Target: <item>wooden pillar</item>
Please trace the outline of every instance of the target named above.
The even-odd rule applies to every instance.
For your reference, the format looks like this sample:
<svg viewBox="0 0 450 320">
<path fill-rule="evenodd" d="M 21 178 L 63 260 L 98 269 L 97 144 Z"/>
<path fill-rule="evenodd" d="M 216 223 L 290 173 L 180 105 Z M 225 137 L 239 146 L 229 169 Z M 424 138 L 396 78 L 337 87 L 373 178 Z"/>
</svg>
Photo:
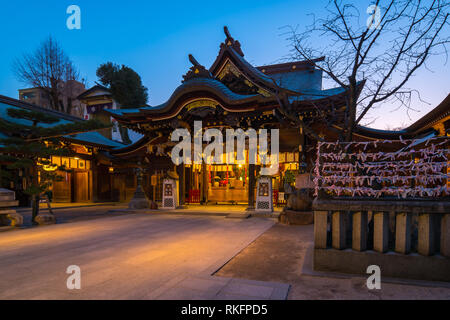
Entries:
<svg viewBox="0 0 450 320">
<path fill-rule="evenodd" d="M 407 254 L 410 252 L 411 244 L 411 215 L 407 213 L 396 213 L 396 220 L 395 243 L 395 251 L 399 253 Z"/>
<path fill-rule="evenodd" d="M 314 211 L 314 247 L 319 249 L 323 249 L 327 248 L 327 231 L 328 225 L 327 223 L 328 211 Z"/>
<path fill-rule="evenodd" d="M 248 169 L 249 184 L 248 185 L 248 205 L 247 210 L 254 210 L 254 206 L 255 196 L 254 192 L 255 184 L 255 164 L 249 164 Z"/>
<path fill-rule="evenodd" d="M 306 163 L 305 146 L 305 137 L 304 130 L 303 126 L 300 126 L 299 131 L 299 137 L 300 141 L 298 149 L 299 153 L 298 163 L 299 165 L 299 173 L 305 173 L 307 168 L 302 166 Z"/>
<path fill-rule="evenodd" d="M 114 178 L 113 173 L 108 171 L 109 178 L 110 190 L 110 200 L 112 201 L 116 201 L 118 200 L 114 199 Z"/>
<path fill-rule="evenodd" d="M 208 177 L 207 166 L 205 162 L 203 160 L 202 164 L 201 175 L 202 179 L 201 186 L 201 203 L 203 204 L 207 204 L 208 198 L 208 190 L 207 186 L 208 182 Z"/>
<path fill-rule="evenodd" d="M 357 212 L 353 213 L 353 218 L 352 216 L 353 221 L 352 238 L 352 249 L 358 251 L 365 251 L 367 248 L 367 235 L 368 217 L 367 212 L 361 211 L 363 212 Z"/>
<path fill-rule="evenodd" d="M 99 188 L 99 183 L 104 183 L 104 181 L 100 182 L 99 177 L 97 165 L 95 159 L 92 159 L 91 162 L 91 166 L 92 184 L 91 183 L 92 190 L 92 198 L 91 198 L 93 202 L 99 202 L 98 192 Z"/>
<path fill-rule="evenodd" d="M 373 216 L 374 222 L 374 238 L 373 243 L 375 251 L 382 253 L 386 252 L 388 249 L 389 224 L 389 214 L 386 212 L 374 212 Z"/>
<path fill-rule="evenodd" d="M 450 214 L 444 214 L 441 220 L 441 232 L 440 247 L 441 255 L 445 256 L 446 257 L 450 257 Z"/>
<path fill-rule="evenodd" d="M 345 249 L 346 245 L 346 235 L 345 212 L 344 212 L 337 211 L 332 213 L 332 247 L 336 249 Z"/>
<path fill-rule="evenodd" d="M 418 253 L 422 255 L 428 256 L 434 254 L 434 241 L 433 218 L 433 214 L 419 214 L 418 237 Z"/>
<path fill-rule="evenodd" d="M 177 166 L 179 178 L 179 205 L 181 206 L 185 204 L 185 167 L 184 163 Z"/>
</svg>

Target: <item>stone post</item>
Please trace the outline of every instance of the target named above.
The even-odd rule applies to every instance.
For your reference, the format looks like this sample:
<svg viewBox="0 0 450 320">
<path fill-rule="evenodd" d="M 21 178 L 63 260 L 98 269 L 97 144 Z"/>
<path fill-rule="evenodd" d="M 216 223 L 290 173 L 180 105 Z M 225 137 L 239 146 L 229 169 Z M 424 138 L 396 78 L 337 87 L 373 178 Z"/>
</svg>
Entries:
<svg viewBox="0 0 450 320">
<path fill-rule="evenodd" d="M 411 248 L 411 215 L 407 213 L 396 213 L 396 221 L 395 244 L 395 251 L 399 253 L 408 254 Z"/>
<path fill-rule="evenodd" d="M 367 212 L 361 211 L 363 212 L 357 212 L 353 213 L 353 218 L 352 216 L 353 221 L 352 240 L 352 249 L 358 251 L 365 251 L 367 248 L 367 235 L 368 217 Z"/>
<path fill-rule="evenodd" d="M 328 225 L 327 223 L 328 211 L 314 211 L 314 247 L 318 249 L 326 249 L 327 247 L 327 231 Z"/>
<path fill-rule="evenodd" d="M 422 255 L 427 256 L 434 254 L 434 237 L 433 218 L 433 214 L 419 214 L 418 237 L 418 253 Z"/>
<path fill-rule="evenodd" d="M 444 214 L 441 221 L 441 235 L 440 246 L 441 254 L 446 257 L 450 257 L 450 214 Z"/>
<path fill-rule="evenodd" d="M 373 243 L 375 251 L 382 253 L 386 252 L 388 249 L 389 224 L 389 214 L 386 212 L 374 212 L 373 216 L 374 226 L 374 238 Z"/>
<path fill-rule="evenodd" d="M 336 249 L 345 249 L 346 245 L 346 235 L 345 212 L 341 212 L 337 211 L 332 213 L 332 247 Z"/>
</svg>

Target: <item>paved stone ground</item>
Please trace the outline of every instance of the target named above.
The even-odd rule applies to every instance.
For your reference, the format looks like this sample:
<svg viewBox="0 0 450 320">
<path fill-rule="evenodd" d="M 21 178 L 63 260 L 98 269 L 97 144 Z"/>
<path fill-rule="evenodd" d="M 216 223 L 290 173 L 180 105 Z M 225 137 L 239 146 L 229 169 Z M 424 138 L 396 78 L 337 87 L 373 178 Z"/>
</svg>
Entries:
<svg viewBox="0 0 450 320">
<path fill-rule="evenodd" d="M 288 226 L 280 224 L 276 224 L 240 253 L 214 275 L 224 277 L 240 278 L 264 281 L 273 281 L 292 284 L 287 299 L 445 299 L 450 300 L 450 288 L 440 287 L 430 282 L 422 282 L 420 286 L 415 282 L 404 280 L 401 284 L 384 282 L 382 277 L 382 290 L 368 290 L 366 286 L 366 278 L 346 275 L 318 275 L 312 271 L 313 226 Z"/>
<path fill-rule="evenodd" d="M 117 216 L 127 213 L 123 212 L 115 211 L 121 208 L 123 209 L 127 208 L 127 204 L 115 203 L 110 204 L 106 203 L 97 204 L 81 203 L 73 203 L 61 204 L 56 203 L 51 205 L 58 224 L 79 221 L 96 219 L 111 216 Z M 27 228 L 32 226 L 31 221 L 31 208 L 17 208 L 17 212 L 23 215 L 24 219 L 23 227 Z M 40 204 L 40 212 L 47 213 L 48 210 L 45 204 Z"/>
<path fill-rule="evenodd" d="M 274 224 L 274 220 L 263 218 L 239 219 L 227 219 L 223 217 L 214 217 L 138 214 L 120 216 L 11 231 L 0 233 L 0 299 L 203 299 L 285 299 L 289 286 L 284 284 L 243 280 L 211 276 L 212 274 Z M 81 290 L 68 290 L 66 286 L 67 277 L 66 268 L 70 265 L 78 265 L 81 269 Z"/>
<path fill-rule="evenodd" d="M 185 205 L 183 209 L 159 209 L 155 210 L 147 209 L 129 209 L 125 207 L 120 207 L 111 209 L 111 213 L 117 212 L 120 213 L 126 212 L 131 213 L 153 213 L 166 214 L 189 215 L 199 215 L 204 216 L 208 215 L 217 216 L 227 216 L 230 218 L 235 218 L 251 216 L 255 216 L 259 217 L 264 216 L 268 217 L 277 218 L 282 210 L 281 207 L 274 208 L 273 212 L 268 214 L 268 213 L 253 211 L 246 211 L 247 205 L 228 205 L 224 204 L 216 205 L 206 205 L 193 204 L 189 205 Z"/>
</svg>

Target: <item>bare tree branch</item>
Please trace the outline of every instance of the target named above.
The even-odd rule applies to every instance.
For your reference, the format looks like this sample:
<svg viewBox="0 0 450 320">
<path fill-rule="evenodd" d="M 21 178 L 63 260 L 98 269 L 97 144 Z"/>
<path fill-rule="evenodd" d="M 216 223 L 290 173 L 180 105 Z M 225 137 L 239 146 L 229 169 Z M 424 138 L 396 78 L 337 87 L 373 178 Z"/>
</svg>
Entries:
<svg viewBox="0 0 450 320">
<path fill-rule="evenodd" d="M 32 53 L 25 54 L 20 58 L 16 59 L 13 64 L 13 70 L 18 80 L 25 84 L 34 88 L 40 88 L 48 97 L 51 104 L 51 108 L 55 110 L 70 113 L 72 105 L 71 101 L 75 98 L 73 88 L 69 88 L 73 83 L 69 80 L 80 80 L 80 75 L 73 63 L 55 40 L 50 36 Z M 68 101 L 67 103 L 63 103 L 64 96 Z"/>
<path fill-rule="evenodd" d="M 330 0 L 326 16 L 319 19 L 314 18 L 313 23 L 302 32 L 290 27 L 285 34 L 292 47 L 291 59 L 302 59 L 314 64 L 316 68 L 322 71 L 326 79 L 330 79 L 338 85 L 346 89 L 347 99 L 345 127 L 347 128 L 346 139 L 351 139 L 353 130 L 372 108 L 388 101 L 397 101 L 401 107 L 405 108 L 407 114 L 411 109 L 412 95 L 416 90 L 406 88 L 407 83 L 432 55 L 443 54 L 447 58 L 447 49 L 450 39 L 448 30 L 450 2 L 443 0 L 434 0 L 425 2 L 420 0 L 374 0 L 375 10 L 372 16 L 360 15 L 358 5 L 348 0 Z M 361 92 L 358 91 L 358 85 L 365 79 L 365 85 Z M 326 56 L 324 60 L 315 62 L 314 57 Z"/>
</svg>

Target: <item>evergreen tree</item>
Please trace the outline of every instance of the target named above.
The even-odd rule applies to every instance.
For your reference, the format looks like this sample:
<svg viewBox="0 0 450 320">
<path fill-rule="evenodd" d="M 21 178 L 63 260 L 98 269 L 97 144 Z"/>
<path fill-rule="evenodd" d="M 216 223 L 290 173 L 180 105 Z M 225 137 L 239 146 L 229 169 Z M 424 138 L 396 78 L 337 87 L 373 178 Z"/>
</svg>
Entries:
<svg viewBox="0 0 450 320">
<path fill-rule="evenodd" d="M 51 156 L 70 156 L 75 153 L 60 138 L 65 135 L 97 130 L 107 127 L 97 120 L 81 121 L 76 121 L 62 124 L 58 124 L 59 118 L 42 112 L 22 109 L 8 108 L 7 112 L 8 116 L 18 120 L 13 123 L 0 118 L 0 137 L 0 142 L 3 146 L 0 150 L 0 162 L 5 163 L 7 171 L 1 170 L 1 178 L 18 183 L 20 179 L 25 181 L 23 192 L 31 197 L 32 203 L 32 221 L 34 221 L 39 212 L 39 196 L 48 190 L 54 181 L 62 180 L 62 177 L 58 175 L 56 169 L 63 171 L 69 170 L 63 166 L 53 167 L 51 163 Z M 12 174 L 12 172 L 19 172 L 19 174 Z"/>
<path fill-rule="evenodd" d="M 114 99 L 120 104 L 122 108 L 134 108 L 146 105 L 148 98 L 148 89 L 142 84 L 141 77 L 132 69 L 124 65 L 121 66 L 108 62 L 99 66 L 96 73 L 101 83 L 109 88 Z M 127 144 L 131 143 L 129 138 L 127 129 L 119 125 L 122 141 Z"/>
</svg>

